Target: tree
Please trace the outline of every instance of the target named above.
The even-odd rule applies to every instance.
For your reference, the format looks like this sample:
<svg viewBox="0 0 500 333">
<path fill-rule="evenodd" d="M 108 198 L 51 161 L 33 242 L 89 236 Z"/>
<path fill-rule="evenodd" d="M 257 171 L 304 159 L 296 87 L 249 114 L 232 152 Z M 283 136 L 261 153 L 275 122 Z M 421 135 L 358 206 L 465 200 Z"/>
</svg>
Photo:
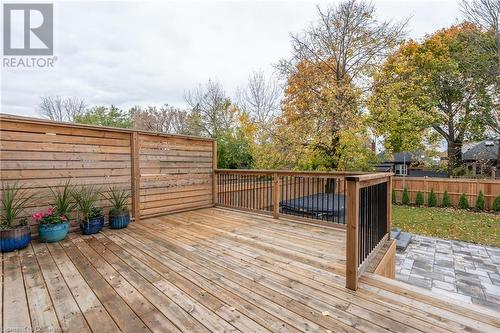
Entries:
<svg viewBox="0 0 500 333">
<path fill-rule="evenodd" d="M 446 189 L 443 195 L 442 202 L 442 207 L 450 207 L 451 205 L 451 200 L 447 191 Z"/>
<path fill-rule="evenodd" d="M 39 105 L 38 106 L 38 113 L 43 117 L 56 121 L 61 121 L 72 122 L 77 115 L 85 111 L 87 107 L 84 99 L 82 99 L 75 97 L 47 96 L 43 96 Z"/>
<path fill-rule="evenodd" d="M 466 20 L 473 23 L 485 31 L 489 31 L 494 34 L 495 40 L 495 44 L 487 44 L 483 46 L 488 49 L 493 49 L 496 53 L 498 66 L 500 66 L 500 2 L 497 0 L 471 0 L 473 1 L 462 0 L 461 5 L 461 10 Z"/>
<path fill-rule="evenodd" d="M 186 93 L 185 98 L 186 102 L 191 108 L 190 123 L 195 134 L 215 138 L 223 132 L 229 129 L 233 129 L 236 122 L 238 110 L 227 96 L 221 84 L 211 80 L 204 85 L 200 85 L 195 89 Z"/>
<path fill-rule="evenodd" d="M 459 198 L 458 208 L 459 207 L 461 209 L 468 209 L 469 207 L 469 203 L 466 195 L 462 193 Z"/>
<path fill-rule="evenodd" d="M 282 90 L 277 81 L 277 80 L 272 77 L 267 78 L 262 71 L 254 71 L 249 75 L 247 84 L 244 88 L 239 88 L 237 92 L 237 105 L 241 112 L 247 113 L 253 122 L 261 124 L 269 124 L 279 115 Z"/>
<path fill-rule="evenodd" d="M 330 169 L 338 169 L 340 161 L 342 133 L 358 133 L 363 124 L 362 116 L 363 98 L 365 93 L 369 88 L 367 77 L 369 73 L 379 66 L 382 60 L 401 40 L 404 34 L 405 23 L 394 23 L 387 21 L 380 21 L 375 18 L 375 9 L 372 4 L 354 0 L 342 1 L 338 6 L 330 7 L 323 10 L 318 7 L 318 20 L 300 34 L 292 35 L 293 57 L 280 61 L 278 68 L 283 76 L 287 79 L 281 121 L 284 125 L 293 128 L 292 136 L 286 139 L 292 146 L 301 147 L 303 152 L 297 152 L 301 156 L 308 154 L 316 156 L 321 162 L 323 167 Z M 296 138 L 295 142 L 291 142 L 290 138 Z"/>
<path fill-rule="evenodd" d="M 477 197 L 475 205 L 476 210 L 484 210 L 485 206 L 485 200 L 484 195 L 482 191 L 480 191 Z"/>
<path fill-rule="evenodd" d="M 74 118 L 74 122 L 78 123 L 96 125 L 111 127 L 124 128 L 130 128 L 131 124 L 130 120 L 127 114 L 115 106 L 111 105 L 109 108 L 102 106 L 97 106 L 90 109 L 82 113 L 77 114 Z"/>
<path fill-rule="evenodd" d="M 492 210 L 496 212 L 500 212 L 500 196 L 496 196 L 493 202 L 492 206 Z"/>
<path fill-rule="evenodd" d="M 415 202 L 417 206 L 422 206 L 424 203 L 424 197 L 422 193 L 423 192 L 417 191 L 416 195 Z"/>
<path fill-rule="evenodd" d="M 497 0 L 476 0 L 468 1 L 462 0 L 461 5 L 461 9 L 465 19 L 479 26 L 482 30 L 493 34 L 495 42 L 493 43 L 488 42 L 479 44 L 480 47 L 487 52 L 495 52 L 497 57 L 497 66 L 494 66 L 491 76 L 497 78 L 495 85 L 491 90 L 495 97 L 492 99 L 494 104 L 491 112 L 487 114 L 484 120 L 487 129 L 492 132 L 491 134 L 497 136 L 499 141 L 497 156 L 497 174 L 500 175 L 500 2 Z"/>
<path fill-rule="evenodd" d="M 386 143 L 393 144 L 399 142 L 402 147 L 414 144 L 435 133 L 442 137 L 448 144 L 448 173 L 450 174 L 461 165 L 461 153 L 463 141 L 467 139 L 477 139 L 483 134 L 484 128 L 482 120 L 491 109 L 492 103 L 492 96 L 489 92 L 492 83 L 491 70 L 494 54 L 480 51 L 470 40 L 482 39 L 484 43 L 493 42 L 491 35 L 483 32 L 471 23 L 465 23 L 441 30 L 428 37 L 421 43 L 410 41 L 401 46 L 399 50 L 390 56 L 380 71 L 374 75 L 375 87 L 369 104 L 373 125 L 377 132 L 385 137 Z M 377 82 L 384 82 L 384 86 L 377 86 Z"/>
<path fill-rule="evenodd" d="M 248 139 L 240 128 L 233 131 L 226 131 L 220 134 L 217 138 L 217 149 L 218 163 L 217 161 L 218 168 L 233 169 L 244 168 L 248 168 L 252 167 L 253 158 L 252 157 L 250 146 Z"/>
<path fill-rule="evenodd" d="M 166 104 L 159 108 L 155 106 L 149 106 L 143 109 L 137 105 L 129 110 L 130 117 L 134 128 L 149 131 L 176 134 L 191 134 L 191 130 L 189 122 L 189 111 L 178 108 Z"/>
<path fill-rule="evenodd" d="M 437 206 L 437 197 L 433 189 L 432 188 L 430 194 L 429 192 L 428 201 L 428 205 L 429 207 L 433 207 Z"/>
<path fill-rule="evenodd" d="M 410 204 L 410 200 L 409 193 L 407 189 L 408 188 L 404 188 L 402 195 L 402 204 L 404 205 L 408 205 Z"/>
<path fill-rule="evenodd" d="M 239 118 L 244 135 L 247 137 L 253 159 L 253 165 L 257 168 L 269 168 L 280 167 L 276 163 L 276 119 L 279 115 L 281 110 L 281 105 L 282 89 L 277 80 L 274 76 L 266 77 L 262 71 L 255 71 L 250 74 L 246 85 L 237 89 L 237 106 L 240 112 Z"/>
</svg>

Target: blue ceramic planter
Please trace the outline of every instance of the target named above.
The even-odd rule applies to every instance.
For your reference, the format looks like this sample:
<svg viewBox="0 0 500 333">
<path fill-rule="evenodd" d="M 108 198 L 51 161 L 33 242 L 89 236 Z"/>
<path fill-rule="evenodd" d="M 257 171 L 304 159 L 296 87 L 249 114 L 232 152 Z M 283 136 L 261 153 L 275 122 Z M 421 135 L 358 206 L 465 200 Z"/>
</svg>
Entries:
<svg viewBox="0 0 500 333">
<path fill-rule="evenodd" d="M 0 230 L 0 252 L 8 252 L 24 248 L 30 243 L 31 239 L 31 234 L 29 226 L 21 226 L 23 227 L 14 228 L 10 229 Z"/>
<path fill-rule="evenodd" d="M 126 228 L 130 222 L 130 217 L 129 212 L 124 212 L 120 214 L 110 215 L 109 214 L 109 219 L 110 227 L 113 229 L 117 229 Z"/>
<path fill-rule="evenodd" d="M 65 223 L 51 224 L 39 224 L 38 229 L 40 240 L 41 242 L 50 243 L 59 241 L 65 238 L 69 230 L 69 222 L 63 222 Z"/>
<path fill-rule="evenodd" d="M 104 216 L 100 216 L 88 220 L 84 222 L 80 222 L 80 227 L 81 231 L 84 235 L 88 235 L 98 233 L 102 228 L 104 224 Z"/>
</svg>

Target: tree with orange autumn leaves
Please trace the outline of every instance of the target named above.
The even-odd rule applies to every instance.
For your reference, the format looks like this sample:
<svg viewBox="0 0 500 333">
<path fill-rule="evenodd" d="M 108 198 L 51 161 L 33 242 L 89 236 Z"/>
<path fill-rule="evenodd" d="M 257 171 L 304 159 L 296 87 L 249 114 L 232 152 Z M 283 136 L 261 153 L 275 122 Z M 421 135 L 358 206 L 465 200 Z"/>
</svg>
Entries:
<svg viewBox="0 0 500 333">
<path fill-rule="evenodd" d="M 405 22 L 380 21 L 376 18 L 375 9 L 372 3 L 356 0 L 346 0 L 337 5 L 324 8 L 318 7 L 318 19 L 311 26 L 300 33 L 292 36 L 292 58 L 281 60 L 277 67 L 287 82 L 282 103 L 282 116 L 278 118 L 278 127 L 276 133 L 276 142 L 287 164 L 284 166 L 304 169 L 326 169 L 341 170 L 370 168 L 369 160 L 373 158 L 366 123 L 365 100 L 371 88 L 369 75 L 378 68 L 384 58 L 394 50 L 404 37 Z"/>
</svg>

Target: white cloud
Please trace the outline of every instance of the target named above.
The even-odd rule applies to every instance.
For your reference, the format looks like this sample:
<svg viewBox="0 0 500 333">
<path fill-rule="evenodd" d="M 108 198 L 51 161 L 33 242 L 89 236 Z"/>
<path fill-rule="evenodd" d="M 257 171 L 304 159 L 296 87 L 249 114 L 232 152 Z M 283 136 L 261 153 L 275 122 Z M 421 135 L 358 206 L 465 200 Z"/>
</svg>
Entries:
<svg viewBox="0 0 500 333">
<path fill-rule="evenodd" d="M 273 64 L 290 53 L 289 33 L 299 31 L 316 18 L 315 2 L 206 2 L 56 2 L 54 6 L 55 13 L 55 53 L 58 58 L 54 69 L 42 70 L 1 70 L 1 112 L 32 116 L 36 116 L 36 108 L 40 96 L 47 95 L 76 96 L 84 98 L 91 105 L 116 105 L 126 108 L 133 105 L 160 104 L 166 103 L 182 106 L 185 91 L 210 78 L 220 80 L 230 95 L 238 85 L 244 84 L 251 70 L 262 69 L 270 74 Z M 412 15 L 409 29 L 411 37 L 418 38 L 453 23 L 458 15 L 457 3 L 453 1 L 376 1 L 378 13 L 382 19 L 402 19 Z"/>
</svg>

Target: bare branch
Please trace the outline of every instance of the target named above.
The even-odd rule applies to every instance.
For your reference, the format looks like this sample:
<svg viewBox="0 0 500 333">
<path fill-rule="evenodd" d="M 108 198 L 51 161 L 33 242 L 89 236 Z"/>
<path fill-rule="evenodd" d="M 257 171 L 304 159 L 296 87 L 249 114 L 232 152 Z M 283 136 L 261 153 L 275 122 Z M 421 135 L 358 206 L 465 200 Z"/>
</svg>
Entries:
<svg viewBox="0 0 500 333">
<path fill-rule="evenodd" d="M 234 127 L 236 120 L 236 111 L 229 98 L 225 95 L 225 91 L 220 83 L 210 80 L 204 85 L 199 85 L 196 89 L 189 91 L 185 94 L 185 100 L 191 108 L 191 119 L 196 130 L 201 135 L 212 137 L 217 137 L 223 131 Z"/>
<path fill-rule="evenodd" d="M 43 96 L 40 103 L 38 107 L 38 113 L 43 117 L 56 121 L 63 121 L 72 122 L 76 116 L 84 112 L 87 106 L 84 100 L 76 97 L 47 96 Z"/>
</svg>

